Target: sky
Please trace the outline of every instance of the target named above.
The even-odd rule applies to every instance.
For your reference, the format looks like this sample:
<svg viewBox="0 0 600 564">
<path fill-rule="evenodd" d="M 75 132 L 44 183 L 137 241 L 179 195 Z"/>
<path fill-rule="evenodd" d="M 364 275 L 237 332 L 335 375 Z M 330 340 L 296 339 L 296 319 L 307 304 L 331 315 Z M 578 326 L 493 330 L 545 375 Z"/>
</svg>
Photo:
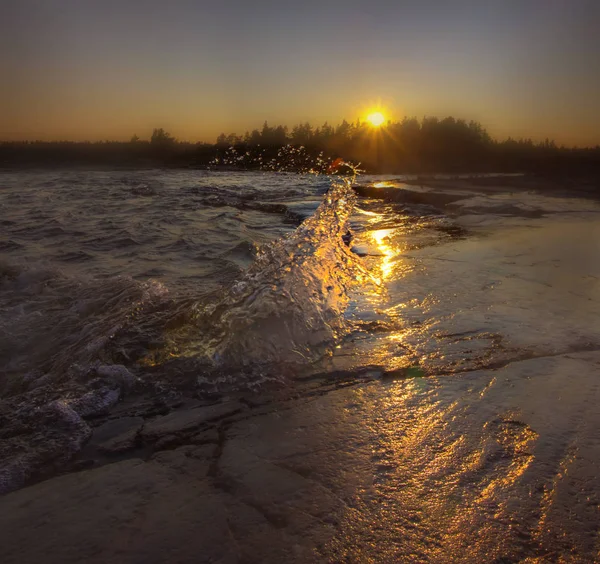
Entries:
<svg viewBox="0 0 600 564">
<path fill-rule="evenodd" d="M 214 0 L 0 0 L 0 140 L 127 140 L 134 134 L 147 139 L 154 127 L 163 127 L 180 140 L 213 141 L 219 133 L 242 132 L 268 124 L 333 123 L 363 117 L 371 107 L 381 106 L 389 119 L 449 115 L 480 121 L 494 137 L 551 138 L 564 145 L 600 145 L 600 0 L 319 0 L 238 1 Z"/>
</svg>

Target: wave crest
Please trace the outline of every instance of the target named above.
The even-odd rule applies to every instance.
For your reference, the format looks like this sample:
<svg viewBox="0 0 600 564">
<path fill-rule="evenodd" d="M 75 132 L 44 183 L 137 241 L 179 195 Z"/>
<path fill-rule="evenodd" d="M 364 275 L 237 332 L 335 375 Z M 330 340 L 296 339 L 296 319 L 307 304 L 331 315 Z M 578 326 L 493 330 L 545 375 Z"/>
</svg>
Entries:
<svg viewBox="0 0 600 564">
<path fill-rule="evenodd" d="M 347 330 L 344 312 L 348 303 L 348 289 L 366 274 L 359 258 L 351 252 L 343 240 L 348 231 L 348 220 L 353 209 L 356 197 L 348 181 L 333 184 L 314 214 L 306 220 L 291 234 L 262 248 L 254 262 L 239 281 L 214 305 L 203 308 L 198 320 L 205 336 L 209 335 L 205 351 L 218 366 L 262 366 L 275 363 L 301 363 L 310 362 L 322 356 Z"/>
</svg>

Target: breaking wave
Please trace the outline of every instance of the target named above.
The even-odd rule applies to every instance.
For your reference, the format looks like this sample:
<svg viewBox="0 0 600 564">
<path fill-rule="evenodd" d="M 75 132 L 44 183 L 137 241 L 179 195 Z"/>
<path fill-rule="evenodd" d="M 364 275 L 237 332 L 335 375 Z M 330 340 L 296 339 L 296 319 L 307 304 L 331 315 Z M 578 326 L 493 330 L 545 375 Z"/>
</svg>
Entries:
<svg viewBox="0 0 600 564">
<path fill-rule="evenodd" d="M 359 281 L 371 278 L 359 259 L 347 245 L 350 236 L 348 221 L 353 210 L 356 197 L 348 179 L 333 184 L 314 213 L 290 234 L 259 248 L 253 261 L 243 275 L 218 296 L 213 295 L 195 303 L 191 317 L 184 327 L 172 333 L 170 345 L 155 357 L 151 364 L 160 364 L 168 357 L 193 358 L 217 369 L 232 368 L 263 372 L 284 365 L 301 365 L 312 362 L 326 354 L 349 329 L 344 315 L 349 299 L 349 289 Z"/>
<path fill-rule="evenodd" d="M 343 314 L 348 302 L 348 288 L 359 278 L 366 274 L 359 261 L 343 240 L 348 231 L 348 220 L 353 209 L 355 196 L 349 184 L 340 182 L 333 185 L 314 214 L 300 225 L 292 234 L 263 248 L 242 279 L 235 283 L 220 302 L 201 313 L 201 322 L 216 329 L 209 351 L 216 364 L 244 365 L 286 362 L 296 363 L 314 360 L 345 333 L 346 325 Z"/>
<path fill-rule="evenodd" d="M 134 373 L 143 374 L 150 367 L 165 368 L 157 377 L 164 381 L 169 377 L 168 364 L 175 360 L 193 361 L 193 371 L 207 372 L 238 368 L 231 377 L 242 379 L 241 372 L 261 372 L 284 365 L 306 365 L 327 354 L 349 329 L 344 315 L 349 299 L 348 290 L 358 281 L 371 278 L 359 257 L 349 249 L 349 221 L 356 199 L 351 179 L 339 177 L 330 187 L 313 213 L 302 208 L 305 219 L 296 229 L 287 235 L 258 246 L 243 241 L 210 263 L 215 267 L 222 261 L 221 275 L 222 289 L 210 289 L 199 277 L 196 295 L 171 288 L 156 280 L 139 281 L 127 275 L 109 276 L 76 275 L 47 262 L 3 262 L 0 266 L 0 360 L 5 368 L 5 375 L 0 382 L 0 395 L 5 397 L 51 385 L 64 390 L 70 380 L 77 380 L 99 365 L 125 365 Z M 193 246 L 190 238 L 182 234 L 170 247 L 188 247 Z M 241 267 L 247 267 L 241 275 L 231 276 Z"/>
</svg>

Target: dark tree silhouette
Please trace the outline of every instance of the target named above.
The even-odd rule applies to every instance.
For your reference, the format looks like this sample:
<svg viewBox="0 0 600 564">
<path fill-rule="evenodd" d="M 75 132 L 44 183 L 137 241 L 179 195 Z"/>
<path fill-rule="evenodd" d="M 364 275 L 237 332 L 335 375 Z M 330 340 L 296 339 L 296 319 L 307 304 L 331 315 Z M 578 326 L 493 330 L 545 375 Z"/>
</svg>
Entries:
<svg viewBox="0 0 600 564">
<path fill-rule="evenodd" d="M 497 172 L 600 173 L 600 147 L 586 148 L 559 147 L 551 140 L 535 143 L 529 139 L 493 140 L 481 123 L 450 117 L 442 119 L 426 116 L 420 120 L 409 117 L 374 128 L 368 123 L 343 121 L 335 127 L 326 122 L 314 128 L 310 123 L 297 124 L 289 130 L 285 125 L 270 126 L 266 120 L 261 128 L 241 135 L 233 133 L 219 135 L 215 144 L 180 142 L 162 128 L 154 129 L 149 141 L 143 141 L 135 134 L 129 142 L 8 142 L 0 143 L 0 166 L 63 166 L 73 164 L 85 164 L 140 166 L 207 167 L 217 163 L 250 169 L 260 167 L 276 170 L 284 158 L 286 169 L 310 170 L 313 162 L 321 162 L 340 157 L 348 161 L 361 164 L 361 168 L 370 172 L 402 173 L 475 172 Z M 235 162 L 224 157 L 233 147 L 237 156 Z M 247 154 L 251 158 L 239 158 Z"/>
<path fill-rule="evenodd" d="M 177 140 L 162 128 L 158 128 L 153 130 L 150 141 L 151 145 L 155 147 L 159 147 L 163 148 L 170 147 L 174 145 Z"/>
</svg>

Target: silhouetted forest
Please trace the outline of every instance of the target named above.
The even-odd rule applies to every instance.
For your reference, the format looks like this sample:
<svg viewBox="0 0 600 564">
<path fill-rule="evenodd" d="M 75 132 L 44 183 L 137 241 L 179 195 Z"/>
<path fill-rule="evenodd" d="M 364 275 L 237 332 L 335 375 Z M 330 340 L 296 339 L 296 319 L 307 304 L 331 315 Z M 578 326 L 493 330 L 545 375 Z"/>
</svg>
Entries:
<svg viewBox="0 0 600 564">
<path fill-rule="evenodd" d="M 448 117 L 443 119 L 426 117 L 421 120 L 408 117 L 399 122 L 388 122 L 377 129 L 365 122 L 350 123 L 345 120 L 335 127 L 326 123 L 315 128 L 309 123 L 299 124 L 290 129 L 286 126 L 270 126 L 266 121 L 262 128 L 243 134 L 220 134 L 214 144 L 181 142 L 162 129 L 155 129 L 148 141 L 134 135 L 129 142 L 7 142 L 0 144 L 0 167 L 89 165 L 134 167 L 150 166 L 284 170 L 326 170 L 328 164 L 337 157 L 360 165 L 366 172 L 401 173 L 521 172 L 575 173 L 600 172 L 600 146 L 589 148 L 559 147 L 550 139 L 538 144 L 528 139 L 494 140 L 480 123 Z"/>
</svg>

